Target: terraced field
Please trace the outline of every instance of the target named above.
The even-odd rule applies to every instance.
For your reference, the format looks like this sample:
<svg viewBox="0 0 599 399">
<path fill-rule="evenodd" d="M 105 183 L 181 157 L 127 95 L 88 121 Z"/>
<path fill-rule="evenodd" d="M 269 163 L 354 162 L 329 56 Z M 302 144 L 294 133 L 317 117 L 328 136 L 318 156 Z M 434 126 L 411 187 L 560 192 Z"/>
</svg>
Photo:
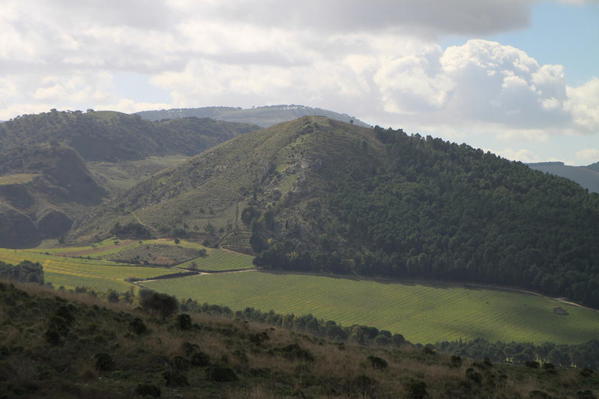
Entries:
<svg viewBox="0 0 599 399">
<path fill-rule="evenodd" d="M 222 249 L 207 248 L 197 243 L 182 240 L 178 243 L 168 239 L 146 240 L 142 241 L 109 239 L 89 246 L 68 247 L 48 249 L 28 249 L 24 250 L 0 249 L 0 261 L 12 264 L 16 264 L 24 260 L 42 263 L 44 269 L 46 281 L 57 287 L 63 286 L 69 288 L 84 286 L 100 291 L 114 290 L 125 291 L 134 285 L 125 280 L 129 278 L 148 279 L 158 276 L 174 273 L 180 273 L 182 268 L 216 271 L 247 269 L 254 268 L 251 256 Z M 141 253 L 145 247 L 166 246 L 179 247 L 183 249 L 206 250 L 206 256 L 191 258 L 175 268 L 148 266 L 140 266 L 127 263 L 110 261 L 106 258 L 118 258 L 120 254 Z"/>
<path fill-rule="evenodd" d="M 37 250 L 39 249 L 25 250 L 27 252 L 40 253 L 44 253 L 74 257 L 87 257 L 95 259 L 102 259 L 118 257 L 120 253 L 126 253 L 137 249 L 140 250 L 148 246 L 167 246 L 180 247 L 185 249 L 204 250 L 207 256 L 201 256 L 189 259 L 177 266 L 180 268 L 194 269 L 209 271 L 219 271 L 243 269 L 249 269 L 254 268 L 252 256 L 235 252 L 225 249 L 219 249 L 209 248 L 190 241 L 182 240 L 177 244 L 171 239 L 158 239 L 138 241 L 130 240 L 115 241 L 114 239 L 109 239 L 90 246 L 71 247 Z"/>
<path fill-rule="evenodd" d="M 0 249 L 0 261 L 12 264 L 17 264 L 25 259 L 42 264 L 45 272 L 45 280 L 58 287 L 62 286 L 72 288 L 79 286 L 85 286 L 102 291 L 109 289 L 125 290 L 132 286 L 126 279 L 134 277 L 144 279 L 166 274 L 173 273 L 173 269 L 154 267 L 142 267 L 95 259 L 73 258 L 36 252 L 29 250 Z"/>
<path fill-rule="evenodd" d="M 430 343 L 445 340 L 470 339 L 480 337 L 490 340 L 533 342 L 579 343 L 599 338 L 599 312 L 569 305 L 545 297 L 514 292 L 458 287 L 437 287 L 415 284 L 385 283 L 316 276 L 251 272 L 204 275 L 168 280 L 145 282 L 146 287 L 184 298 L 192 298 L 200 302 L 225 305 L 237 310 L 247 307 L 253 307 L 264 311 L 273 310 L 280 313 L 312 314 L 320 318 L 334 320 L 346 325 L 359 324 L 370 325 L 402 334 L 412 342 Z M 553 310 L 558 307 L 564 309 L 569 315 L 559 315 Z"/>
</svg>

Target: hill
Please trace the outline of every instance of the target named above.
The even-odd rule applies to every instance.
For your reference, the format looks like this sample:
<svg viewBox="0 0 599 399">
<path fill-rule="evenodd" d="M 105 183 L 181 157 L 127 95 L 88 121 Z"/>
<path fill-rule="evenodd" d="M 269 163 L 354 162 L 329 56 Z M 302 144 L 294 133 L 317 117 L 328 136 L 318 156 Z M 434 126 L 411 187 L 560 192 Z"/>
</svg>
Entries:
<svg viewBox="0 0 599 399">
<path fill-rule="evenodd" d="M 203 238 L 207 244 L 227 246 L 257 253 L 256 264 L 265 269 L 323 272 L 399 278 L 418 278 L 504 285 L 536 290 L 554 296 L 562 296 L 599 308 L 599 248 L 595 244 L 599 238 L 599 196 L 590 194 L 571 181 L 532 170 L 523 164 L 512 162 L 470 147 L 380 128 L 368 129 L 320 117 L 307 117 L 239 137 L 209 150 L 181 166 L 161 173 L 141 183 L 84 221 L 76 233 L 81 237 L 92 238 L 94 234 L 108 234 L 115 225 L 140 224 L 157 235 L 179 234 Z"/>
<path fill-rule="evenodd" d="M 531 163 L 527 164 L 530 168 L 563 177 L 567 178 L 577 183 L 591 192 L 599 193 L 599 168 L 598 164 L 595 164 L 587 166 L 572 166 L 566 165 L 562 162 L 543 162 L 539 163 Z"/>
<path fill-rule="evenodd" d="M 241 134 L 257 129 L 256 126 L 218 121 L 207 119 L 189 118 L 173 121 L 156 122 L 144 121 L 138 116 L 109 111 L 67 112 L 59 112 L 54 110 L 47 113 L 21 116 L 0 125 L 0 148 L 6 150 L 37 145 L 44 143 L 61 144 L 72 148 L 79 153 L 85 161 L 104 161 L 113 162 L 142 159 L 155 155 L 171 155 L 175 154 L 194 155 L 211 146 Z"/>
<path fill-rule="evenodd" d="M 209 305 L 202 313 L 176 314 L 178 304 L 170 297 L 145 291 L 138 299 L 132 296 L 111 296 L 113 303 L 108 303 L 84 294 L 56 293 L 36 285 L 13 286 L 0 282 L 0 335 L 3 339 L 0 348 L 0 391 L 5 397 L 116 398 L 146 397 L 263 398 L 311 397 L 316 398 L 471 398 L 539 398 L 566 397 L 592 399 L 599 382 L 593 370 L 564 369 L 532 362 L 527 367 L 480 361 L 438 353 L 431 347 L 417 347 L 406 344 L 400 347 L 368 346 L 358 343 L 371 332 L 365 327 L 352 329 L 352 339 L 345 343 L 280 327 L 246 321 L 251 309 L 238 313 L 235 319 L 210 315 Z"/>
<path fill-rule="evenodd" d="M 97 205 L 111 194 L 121 192 L 152 173 L 180 163 L 185 159 L 219 143 L 259 128 L 252 125 L 217 121 L 209 119 L 187 118 L 170 121 L 150 122 L 135 116 L 110 111 L 64 112 L 53 110 L 47 113 L 17 117 L 0 125 L 0 247 L 32 247 L 47 238 L 60 238 L 69 230 L 74 220 L 86 210 Z"/>
<path fill-rule="evenodd" d="M 99 204 L 107 193 L 95 180 L 78 154 L 68 147 L 41 145 L 7 151 L 0 156 L 0 247 L 18 248 L 35 246 L 44 238 L 61 238 L 70 229 L 74 219 L 82 213 L 85 209 Z"/>
<path fill-rule="evenodd" d="M 155 121 L 166 119 L 176 119 L 188 117 L 208 118 L 232 122 L 240 122 L 254 124 L 263 127 L 269 127 L 279 123 L 290 121 L 305 116 L 322 116 L 348 123 L 352 121 L 358 126 L 368 127 L 367 124 L 349 115 L 323 109 L 297 105 L 275 105 L 269 106 L 252 107 L 247 109 L 231 107 L 211 107 L 144 111 L 136 113 L 144 119 Z"/>
</svg>

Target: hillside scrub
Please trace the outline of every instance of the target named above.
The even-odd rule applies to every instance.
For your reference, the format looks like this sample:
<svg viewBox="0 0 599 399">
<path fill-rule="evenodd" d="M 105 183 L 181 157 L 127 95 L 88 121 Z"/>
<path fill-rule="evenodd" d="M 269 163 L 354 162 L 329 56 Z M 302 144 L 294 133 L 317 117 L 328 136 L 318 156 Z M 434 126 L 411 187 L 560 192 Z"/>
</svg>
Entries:
<svg viewBox="0 0 599 399">
<path fill-rule="evenodd" d="M 532 368 L 474 361 L 463 357 L 458 364 L 451 356 L 425 348 L 409 347 L 389 349 L 348 344 L 341 346 L 322 338 L 256 323 L 224 319 L 204 314 L 191 316 L 192 328 L 182 330 L 177 327 L 180 320 L 174 317 L 158 318 L 123 304 L 110 304 L 86 295 L 51 291 L 41 286 L 23 285 L 18 288 L 0 283 L 0 391 L 9 397 L 88 397 L 128 398 L 132 396 L 169 397 L 252 398 L 286 397 L 343 398 L 449 397 L 476 398 L 491 396 L 499 398 L 532 397 L 542 394 L 558 397 L 580 397 L 579 392 L 593 396 L 599 383 L 596 373 L 591 370 Z M 140 324 L 141 319 L 147 329 L 140 335 L 131 332 L 131 324 Z M 49 319 L 39 317 L 40 313 L 49 315 Z"/>
</svg>

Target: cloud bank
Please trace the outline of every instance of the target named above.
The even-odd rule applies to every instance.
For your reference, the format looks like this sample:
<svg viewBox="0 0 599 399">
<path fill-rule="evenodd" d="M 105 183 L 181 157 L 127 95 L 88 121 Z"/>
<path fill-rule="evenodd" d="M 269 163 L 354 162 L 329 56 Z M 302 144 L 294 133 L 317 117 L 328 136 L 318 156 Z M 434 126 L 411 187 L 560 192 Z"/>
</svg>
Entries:
<svg viewBox="0 0 599 399">
<path fill-rule="evenodd" d="M 459 0 L 448 2 L 421 0 L 341 0 L 296 2 L 276 0 L 159 0 L 155 1 L 79 0 L 33 1 L 5 0 L 0 18 L 0 121 L 23 113 L 44 111 L 50 108 L 112 108 L 128 112 L 152 108 L 222 105 L 243 106 L 283 103 L 294 103 L 329 108 L 349 113 L 373 123 L 394 125 L 449 136 L 459 131 L 477 131 L 503 138 L 518 137 L 544 138 L 552 134 L 591 134 L 599 132 L 599 77 L 577 87 L 567 87 L 563 65 L 543 65 L 522 50 L 491 41 L 472 39 L 458 46 L 442 48 L 438 39 L 447 35 L 467 35 L 473 37 L 527 27 L 535 0 Z M 117 84 L 120 74 L 132 74 L 143 79 L 149 88 L 166 92 L 165 98 L 156 102 L 143 101 L 143 93 L 124 93 Z"/>
</svg>

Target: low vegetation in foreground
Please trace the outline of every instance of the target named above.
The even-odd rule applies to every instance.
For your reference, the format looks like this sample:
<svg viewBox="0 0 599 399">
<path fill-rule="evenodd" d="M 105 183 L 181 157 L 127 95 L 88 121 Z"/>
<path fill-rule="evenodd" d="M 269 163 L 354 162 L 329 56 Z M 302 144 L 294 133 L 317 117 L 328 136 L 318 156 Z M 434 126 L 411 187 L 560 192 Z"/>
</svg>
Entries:
<svg viewBox="0 0 599 399">
<path fill-rule="evenodd" d="M 229 320 L 204 314 L 177 314 L 175 298 L 150 292 L 144 294 L 137 305 L 109 304 L 89 296 L 64 292 L 57 293 L 37 285 L 15 287 L 10 284 L 0 283 L 0 396 L 7 398 L 19 397 L 102 398 L 160 397 L 169 398 L 273 398 L 277 397 L 346 398 L 559 398 L 594 399 L 599 388 L 599 376 L 592 369 L 565 369 L 531 363 L 526 367 L 479 361 L 438 353 L 430 347 L 403 346 L 399 348 L 369 347 L 352 343 L 341 344 L 311 335 L 242 320 Z"/>
</svg>

